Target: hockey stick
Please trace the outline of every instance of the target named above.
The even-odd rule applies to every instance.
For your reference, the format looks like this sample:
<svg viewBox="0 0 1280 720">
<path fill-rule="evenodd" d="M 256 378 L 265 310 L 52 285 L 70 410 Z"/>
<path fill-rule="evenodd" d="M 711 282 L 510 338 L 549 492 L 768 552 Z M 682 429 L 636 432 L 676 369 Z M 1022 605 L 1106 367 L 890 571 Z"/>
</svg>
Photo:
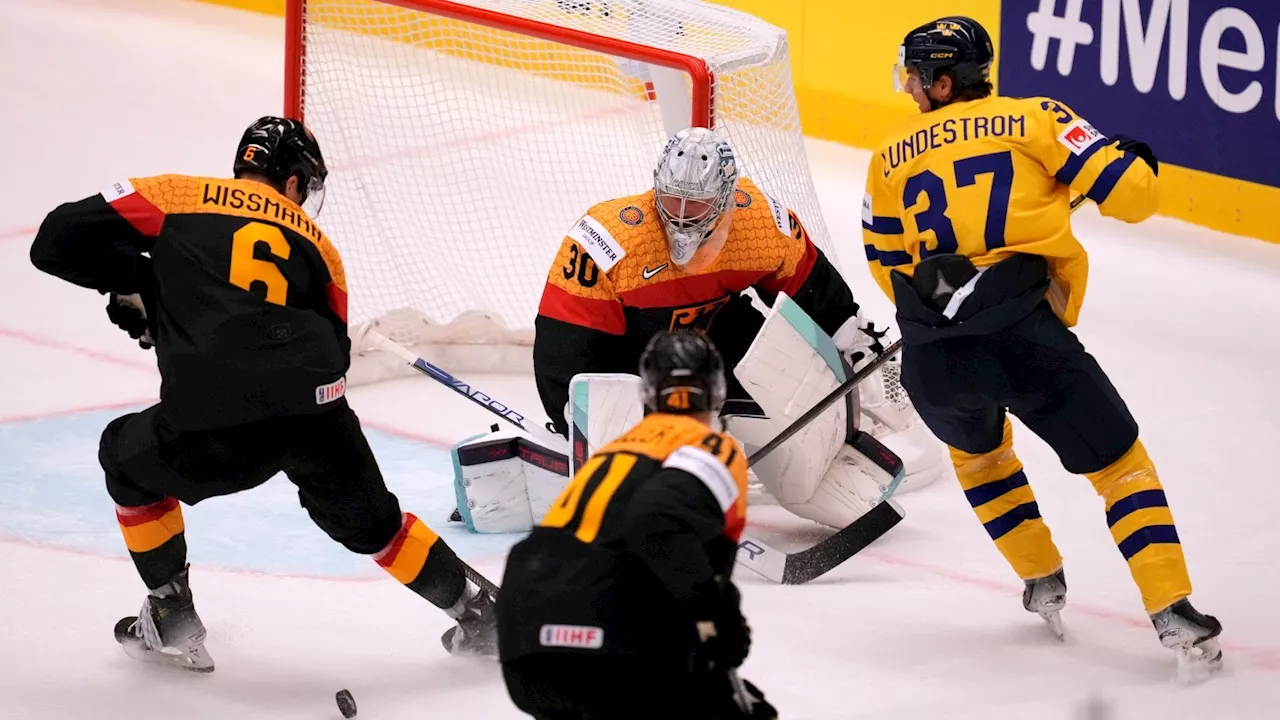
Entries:
<svg viewBox="0 0 1280 720">
<path fill-rule="evenodd" d="M 745 538 L 739 544 L 737 562 L 780 584 L 801 584 L 811 581 L 840 565 L 891 529 L 903 519 L 905 513 L 890 497 L 901 479 L 901 474 L 890 485 L 881 502 L 848 526 L 807 549 L 793 553 L 781 552 L 757 539 Z M 778 447 L 833 404 L 843 398 L 868 376 L 901 349 L 901 339 L 891 344 L 885 351 L 749 457 L 749 466 L 753 465 Z M 1083 193 L 1070 201 L 1069 212 L 1074 213 L 1089 198 Z"/>
<path fill-rule="evenodd" d="M 822 575 L 845 561 L 896 525 L 904 517 L 901 508 L 886 499 L 852 524 L 808 549 L 793 553 L 778 551 L 763 541 L 746 534 L 740 539 L 737 561 L 761 575 L 781 584 L 802 584 Z M 364 335 L 370 342 L 435 380 L 464 396 L 552 447 L 563 445 L 567 440 L 526 420 L 525 416 L 455 377 L 374 330 L 368 328 Z M 891 357 L 899 345 L 900 340 L 786 428 L 772 441 L 748 458 L 749 466 L 756 463 L 779 446 L 833 403 L 842 397 Z"/>
<path fill-rule="evenodd" d="M 779 584 L 804 584 L 839 566 L 897 525 L 906 516 L 902 508 L 890 498 L 903 476 L 900 469 L 881 500 L 869 511 L 844 528 L 806 549 L 792 553 L 780 551 L 755 538 L 745 537 L 740 541 L 736 559 L 738 563 Z M 840 400 L 897 353 L 902 345 L 898 339 L 882 353 L 812 407 L 749 457 L 748 466 L 754 465 L 794 435 L 832 405 Z"/>
<path fill-rule="evenodd" d="M 488 394 L 457 378 L 441 368 L 416 355 L 410 350 L 372 329 L 366 329 L 362 335 L 375 346 L 397 357 L 423 374 L 439 382 L 536 438 L 541 443 L 555 446 L 567 442 L 565 438 L 527 420 L 525 416 L 495 399 Z"/>
<path fill-rule="evenodd" d="M 901 348 L 901 339 L 891 344 L 878 356 L 816 404 L 782 431 L 772 440 L 749 456 L 748 461 L 749 466 L 754 465 L 790 438 L 833 404 L 843 398 L 865 379 L 887 362 Z"/>
<path fill-rule="evenodd" d="M 863 380 L 880 367 L 901 349 L 901 338 L 891 344 L 875 359 L 856 373 L 781 432 L 775 438 L 759 449 L 749 457 L 749 467 L 773 451 L 833 404 L 843 398 Z M 1073 212 L 1088 199 L 1086 195 L 1080 195 L 1070 201 L 1070 211 Z"/>
</svg>

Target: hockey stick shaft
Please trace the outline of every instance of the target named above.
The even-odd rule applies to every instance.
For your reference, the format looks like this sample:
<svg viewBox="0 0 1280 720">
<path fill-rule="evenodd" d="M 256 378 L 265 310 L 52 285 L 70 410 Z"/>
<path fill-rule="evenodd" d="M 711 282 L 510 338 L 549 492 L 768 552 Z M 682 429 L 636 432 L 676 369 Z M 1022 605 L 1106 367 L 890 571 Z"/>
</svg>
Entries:
<svg viewBox="0 0 1280 720">
<path fill-rule="evenodd" d="M 752 466 L 772 452 L 802 429 L 833 404 L 843 398 L 865 379 L 897 353 L 901 346 L 901 339 L 891 344 L 879 355 L 783 430 L 774 438 L 748 457 L 748 465 Z"/>
<path fill-rule="evenodd" d="M 374 330 L 370 329 L 363 336 L 375 346 L 400 359 L 420 372 L 465 397 L 534 437 L 540 442 L 555 447 L 563 445 L 567 441 L 558 435 L 552 434 L 509 406 L 497 400 L 491 395 L 454 376 L 441 368 L 416 355 L 410 350 Z"/>
</svg>

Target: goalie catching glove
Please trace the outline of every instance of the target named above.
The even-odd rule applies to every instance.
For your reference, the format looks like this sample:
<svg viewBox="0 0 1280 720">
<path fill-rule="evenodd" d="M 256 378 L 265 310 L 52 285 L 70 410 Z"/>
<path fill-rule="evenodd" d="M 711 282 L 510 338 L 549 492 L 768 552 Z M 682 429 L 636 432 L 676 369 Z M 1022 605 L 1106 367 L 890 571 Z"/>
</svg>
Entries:
<svg viewBox="0 0 1280 720">
<path fill-rule="evenodd" d="M 859 384 L 857 392 L 861 414 L 857 421 L 857 427 L 873 436 L 901 458 L 907 469 L 898 491 L 907 492 L 928 485 L 940 476 L 947 464 L 943 445 L 921 420 L 901 383 L 901 363 L 895 355 Z M 844 322 L 831 339 L 855 374 L 885 351 L 887 330 L 878 328 L 859 312 Z"/>
</svg>

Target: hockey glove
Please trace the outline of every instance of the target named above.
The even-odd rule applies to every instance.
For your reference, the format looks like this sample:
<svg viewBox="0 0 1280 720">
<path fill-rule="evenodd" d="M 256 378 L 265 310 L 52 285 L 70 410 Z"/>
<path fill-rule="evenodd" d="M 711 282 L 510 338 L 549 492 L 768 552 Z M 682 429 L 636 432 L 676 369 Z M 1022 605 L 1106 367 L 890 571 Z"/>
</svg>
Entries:
<svg viewBox="0 0 1280 720">
<path fill-rule="evenodd" d="M 734 673 L 729 676 L 732 704 L 716 716 L 726 718 L 737 717 L 753 720 L 776 720 L 779 712 L 765 698 L 765 694 L 751 682 L 741 678 Z"/>
<path fill-rule="evenodd" d="M 740 666 L 745 660 L 749 652 L 751 642 L 750 629 L 740 610 L 740 593 L 730 581 L 723 589 L 708 590 L 703 596 L 703 601 L 698 603 L 701 611 L 694 616 L 702 618 L 695 623 L 699 644 L 694 661 L 698 671 L 723 673 Z"/>
<path fill-rule="evenodd" d="M 888 332 L 887 328 L 879 329 L 870 321 L 864 318 L 860 310 L 857 314 L 847 319 L 831 338 L 833 342 L 855 372 L 885 350 L 884 340 Z"/>
<path fill-rule="evenodd" d="M 1145 143 L 1127 137 L 1123 135 L 1117 135 L 1112 138 L 1113 143 L 1119 150 L 1136 155 L 1148 164 L 1152 169 L 1154 174 L 1158 175 L 1159 170 L 1158 161 L 1152 149 Z"/>
<path fill-rule="evenodd" d="M 140 347 L 145 350 L 153 347 L 155 343 L 157 310 L 155 281 L 149 262 L 140 269 L 141 281 L 136 292 L 131 294 L 110 293 L 106 311 L 111 322 L 129 334 L 131 338 L 138 340 Z"/>
</svg>

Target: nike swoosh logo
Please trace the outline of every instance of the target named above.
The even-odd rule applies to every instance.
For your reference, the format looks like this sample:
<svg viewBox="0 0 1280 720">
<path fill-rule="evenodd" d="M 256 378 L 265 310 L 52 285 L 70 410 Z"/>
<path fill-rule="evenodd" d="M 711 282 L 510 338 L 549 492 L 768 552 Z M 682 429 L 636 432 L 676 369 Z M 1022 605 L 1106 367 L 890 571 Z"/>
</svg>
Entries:
<svg viewBox="0 0 1280 720">
<path fill-rule="evenodd" d="M 646 266 L 643 268 L 642 273 L 644 279 L 646 280 L 650 279 L 667 268 L 669 263 L 665 263 L 652 270 L 651 270 Z"/>
</svg>

